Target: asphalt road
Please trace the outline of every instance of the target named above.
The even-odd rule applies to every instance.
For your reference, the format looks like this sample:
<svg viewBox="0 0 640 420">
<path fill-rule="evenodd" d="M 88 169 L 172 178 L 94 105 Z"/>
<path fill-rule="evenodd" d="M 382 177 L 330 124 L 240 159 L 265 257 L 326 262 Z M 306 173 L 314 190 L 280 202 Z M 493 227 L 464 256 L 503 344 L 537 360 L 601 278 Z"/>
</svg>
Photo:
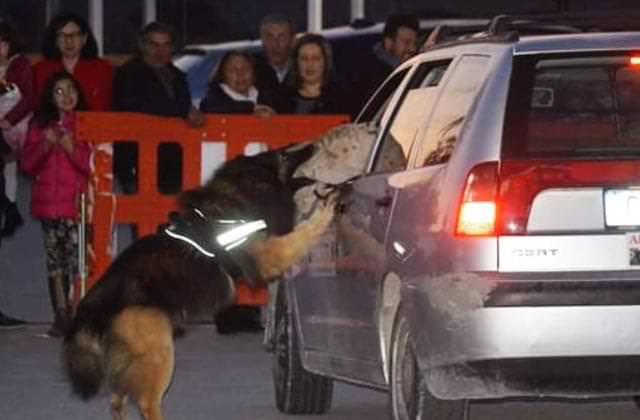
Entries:
<svg viewBox="0 0 640 420">
<path fill-rule="evenodd" d="M 237 420 L 299 420 L 306 419 L 351 420 L 356 419 L 379 420 L 387 419 L 386 395 L 378 391 L 342 384 L 336 384 L 332 409 L 325 417 L 288 416 L 278 412 L 274 405 L 271 378 L 271 356 L 262 351 L 260 334 L 243 334 L 219 337 L 211 325 L 190 326 L 187 336 L 177 342 L 175 379 L 163 403 L 167 420 L 210 420 L 214 419 Z M 47 329 L 48 325 L 36 325 L 20 331 L 0 331 L 0 420 L 37 420 L 110 419 L 107 395 L 102 395 L 86 403 L 70 395 L 69 388 L 62 375 L 59 362 L 60 341 L 39 336 Z M 471 420 L 628 420 L 640 418 L 640 413 L 632 402 L 628 400 L 591 403 L 546 402 L 512 402 L 473 404 L 471 410 Z M 140 419 L 132 406 L 130 419 Z"/>
</svg>

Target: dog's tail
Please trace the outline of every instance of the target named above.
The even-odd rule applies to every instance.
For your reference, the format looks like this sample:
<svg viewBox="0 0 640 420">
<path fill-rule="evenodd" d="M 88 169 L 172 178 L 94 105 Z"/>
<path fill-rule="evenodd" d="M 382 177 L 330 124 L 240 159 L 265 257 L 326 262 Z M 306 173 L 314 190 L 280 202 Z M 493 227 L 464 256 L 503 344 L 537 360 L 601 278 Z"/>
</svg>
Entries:
<svg viewBox="0 0 640 420">
<path fill-rule="evenodd" d="M 105 371 L 106 367 L 105 358 L 106 352 L 100 335 L 93 332 L 90 329 L 82 328 L 67 336 L 65 340 L 63 351 L 63 363 L 66 374 L 72 385 L 73 392 L 81 397 L 82 399 L 87 400 L 96 395 L 105 379 Z"/>
</svg>

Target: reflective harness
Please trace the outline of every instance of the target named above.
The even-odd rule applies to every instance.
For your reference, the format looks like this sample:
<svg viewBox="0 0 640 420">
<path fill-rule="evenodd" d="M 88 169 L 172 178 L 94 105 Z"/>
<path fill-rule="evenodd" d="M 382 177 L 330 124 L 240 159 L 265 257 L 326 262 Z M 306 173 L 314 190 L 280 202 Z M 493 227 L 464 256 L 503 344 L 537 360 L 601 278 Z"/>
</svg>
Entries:
<svg viewBox="0 0 640 420">
<path fill-rule="evenodd" d="M 249 254 L 240 246 L 248 241 L 252 235 L 266 229 L 268 224 L 263 220 L 257 220 L 249 221 L 241 219 L 236 220 L 224 219 L 208 219 L 203 212 L 196 207 L 184 213 L 171 212 L 169 216 L 169 223 L 163 226 L 162 230 L 166 235 L 189 245 L 201 254 L 209 258 L 216 258 L 222 270 L 234 280 L 244 279 L 254 287 L 260 277 L 255 263 Z"/>
</svg>

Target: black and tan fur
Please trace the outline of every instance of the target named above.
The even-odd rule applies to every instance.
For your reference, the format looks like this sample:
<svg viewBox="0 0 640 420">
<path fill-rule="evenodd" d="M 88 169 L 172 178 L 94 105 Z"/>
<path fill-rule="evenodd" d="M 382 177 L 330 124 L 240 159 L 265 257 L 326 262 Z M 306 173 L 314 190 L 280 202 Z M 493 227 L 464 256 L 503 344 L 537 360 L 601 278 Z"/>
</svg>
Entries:
<svg viewBox="0 0 640 420">
<path fill-rule="evenodd" d="M 65 337 L 63 353 L 64 366 L 75 393 L 86 399 L 96 395 L 105 384 L 111 392 L 111 412 L 114 420 L 124 419 L 128 397 L 136 402 L 144 420 L 162 420 L 161 401 L 172 379 L 174 367 L 174 332 L 177 325 L 188 316 L 199 313 L 210 314 L 231 304 L 235 296 L 234 283 L 220 267 L 218 259 L 204 256 L 187 244 L 158 233 L 135 242 L 118 257 L 80 303 L 70 329 Z M 205 186 L 182 194 L 178 199 L 183 208 L 197 207 L 211 218 L 263 219 L 267 222 L 268 232 L 250 241 L 244 249 L 259 278 L 268 280 L 280 274 L 301 257 L 326 228 L 333 215 L 332 206 L 328 205 L 315 213 L 309 220 L 294 227 L 294 193 L 301 184 L 292 179 L 293 172 L 312 153 L 313 145 L 266 152 L 256 156 L 237 158 L 222 166 Z"/>
</svg>

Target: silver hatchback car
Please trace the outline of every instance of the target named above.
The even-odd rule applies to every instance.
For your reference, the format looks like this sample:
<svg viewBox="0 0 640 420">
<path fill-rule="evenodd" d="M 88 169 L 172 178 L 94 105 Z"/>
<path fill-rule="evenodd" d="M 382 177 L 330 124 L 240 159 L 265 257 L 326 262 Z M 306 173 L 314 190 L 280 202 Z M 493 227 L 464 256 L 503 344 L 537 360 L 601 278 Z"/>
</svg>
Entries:
<svg viewBox="0 0 640 420">
<path fill-rule="evenodd" d="M 358 118 L 378 130 L 378 139 L 365 172 L 345 188 L 334 228 L 311 254 L 307 266 L 294 278 L 281 282 L 276 304 L 274 373 L 277 407 L 288 413 L 323 413 L 331 407 L 332 379 L 388 390 L 392 419 L 465 419 L 469 400 L 522 396 L 596 397 L 640 395 L 640 67 L 640 32 L 591 32 L 519 37 L 517 32 L 501 30 L 517 20 L 502 17 L 483 35 L 438 45 L 399 67 L 382 85 Z"/>
</svg>

